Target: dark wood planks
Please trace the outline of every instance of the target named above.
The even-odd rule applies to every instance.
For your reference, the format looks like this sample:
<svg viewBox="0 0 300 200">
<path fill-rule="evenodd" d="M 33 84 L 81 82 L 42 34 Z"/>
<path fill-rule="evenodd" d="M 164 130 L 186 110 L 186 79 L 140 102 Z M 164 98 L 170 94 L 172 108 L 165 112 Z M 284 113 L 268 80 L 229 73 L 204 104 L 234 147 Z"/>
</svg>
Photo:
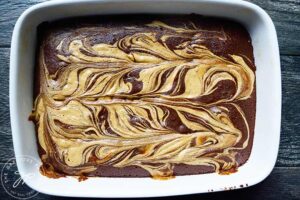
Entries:
<svg viewBox="0 0 300 200">
<path fill-rule="evenodd" d="M 267 11 L 267 12 L 271 17 L 275 24 L 279 41 L 280 50 L 282 54 L 296 55 L 300 55 L 300 42 L 299 38 L 300 30 L 300 0 L 247 0 L 254 3 L 258 5 Z"/>
<path fill-rule="evenodd" d="M 298 0 L 248 0 L 257 4 L 267 11 L 272 18 L 276 26 L 277 31 L 279 40 L 281 53 L 286 54 L 293 55 L 300 54 L 300 42 L 299 38 L 300 30 L 300 1 Z M 15 23 L 17 19 L 24 10 L 32 5 L 45 1 L 46 0 L 19 0 L 17 1 L 10 1 L 0 4 L 1 15 L 0 22 L 0 47 L 9 47 L 10 43 L 12 30 Z"/>
<path fill-rule="evenodd" d="M 9 106 L 9 91 L 8 93 L 9 87 L 9 48 L 0 48 L 0 162 L 3 162 L 14 156 L 13 145 L 12 140 L 10 123 Z"/>
<path fill-rule="evenodd" d="M 282 112 L 281 133 L 280 148 L 277 162 L 276 166 L 296 166 L 300 167 L 300 112 L 299 114 L 300 108 L 300 56 L 281 56 L 282 85 Z"/>
<path fill-rule="evenodd" d="M 10 126 L 9 115 L 9 110 L 8 106 L 9 106 L 8 102 L 9 94 L 8 92 L 9 88 L 9 53 L 10 49 L 8 48 L 0 48 L 0 79 L 1 77 L 0 86 L 0 127 L 6 127 Z"/>
<path fill-rule="evenodd" d="M 190 195 L 170 197 L 158 198 L 153 199 L 162 200 L 172 199 L 175 200 L 184 200 L 199 199 L 203 200 L 228 199 L 240 199 L 244 200 L 259 199 L 264 200 L 283 199 L 287 199 L 291 200 L 295 199 L 299 199 L 300 195 L 300 168 L 275 168 L 269 177 L 261 183 L 257 185 L 247 188 L 240 190 L 235 190 L 226 192 L 222 192 L 202 194 Z M 67 199 L 62 197 L 55 197 L 43 194 L 39 194 L 31 199 L 41 200 L 54 199 Z M 3 199 L 13 199 L 4 191 L 0 189 L 0 196 Z M 4 164 L 0 164 L 1 169 Z"/>
<path fill-rule="evenodd" d="M 24 11 L 31 6 L 41 2 L 46 1 L 47 0 L 14 0 L 4 1 L 0 0 L 0 10 L 1 14 L 0 21 L 0 47 L 6 47 L 10 46 L 11 37 L 13 28 L 18 18 L 21 14 Z"/>
</svg>

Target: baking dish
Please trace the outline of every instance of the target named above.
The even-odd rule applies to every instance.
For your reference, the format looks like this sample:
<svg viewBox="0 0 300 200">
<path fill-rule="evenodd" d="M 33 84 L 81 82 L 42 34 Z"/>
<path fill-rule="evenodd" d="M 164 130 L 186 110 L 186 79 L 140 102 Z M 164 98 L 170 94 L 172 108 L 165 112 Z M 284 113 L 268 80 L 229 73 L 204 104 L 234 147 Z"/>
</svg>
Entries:
<svg viewBox="0 0 300 200">
<path fill-rule="evenodd" d="M 190 0 L 186 1 L 146 0 L 115 0 L 111 1 L 103 0 L 79 0 L 67 1 L 51 1 L 35 5 L 28 9 L 21 15 L 16 24 L 13 33 L 11 48 L 10 73 L 10 111 L 13 140 L 18 169 L 26 184 L 37 191 L 48 194 L 63 196 L 86 197 L 147 197 L 177 195 L 199 193 L 239 188 L 253 185 L 260 182 L 270 174 L 275 164 L 278 151 L 280 135 L 281 100 L 281 81 L 279 51 L 276 33 L 272 20 L 261 8 L 251 3 L 239 0 Z M 41 175 L 37 168 L 33 168 L 30 164 L 21 162 L 18 158 L 23 155 L 32 157 L 40 161 L 37 151 L 37 146 L 34 125 L 28 119 L 33 103 L 33 71 L 35 62 L 36 28 L 41 22 L 54 20 L 67 17 L 108 14 L 124 14 L 127 13 L 139 13 L 184 14 L 195 13 L 210 16 L 225 17 L 241 22 L 248 30 L 251 36 L 254 49 L 255 64 L 257 68 L 256 75 L 257 99 L 256 124 L 252 151 L 249 159 L 236 173 L 229 175 L 207 174 L 199 175 L 179 176 L 174 179 L 163 181 L 154 180 L 150 178 L 91 178 L 79 183 L 77 179 L 71 177 L 56 179 L 50 179 Z M 34 175 L 27 179 L 29 173 Z"/>
</svg>

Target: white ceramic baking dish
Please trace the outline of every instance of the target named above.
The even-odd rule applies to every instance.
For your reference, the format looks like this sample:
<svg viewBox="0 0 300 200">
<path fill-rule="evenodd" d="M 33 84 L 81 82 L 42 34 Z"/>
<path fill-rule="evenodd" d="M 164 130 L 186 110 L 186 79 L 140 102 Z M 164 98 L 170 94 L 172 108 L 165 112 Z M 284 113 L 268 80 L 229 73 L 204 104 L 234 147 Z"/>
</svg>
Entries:
<svg viewBox="0 0 300 200">
<path fill-rule="evenodd" d="M 30 187 L 42 193 L 64 196 L 91 197 L 145 197 L 175 195 L 209 192 L 237 188 L 241 186 L 250 186 L 260 182 L 270 174 L 275 164 L 278 151 L 280 135 L 281 101 L 281 83 L 280 62 L 277 37 L 273 22 L 264 10 L 257 6 L 248 2 L 237 0 L 193 0 L 183 1 L 177 0 L 173 1 L 169 0 L 151 1 L 115 0 L 111 1 L 103 0 L 69 0 L 65 1 L 52 1 L 39 4 L 28 9 L 21 15 L 16 24 L 13 33 L 11 48 L 10 73 L 10 108 L 12 132 L 15 154 L 17 158 L 17 165 L 20 173 Z M 229 18 L 241 22 L 249 30 L 254 48 L 255 62 L 257 69 L 256 73 L 257 83 L 257 107 L 255 132 L 252 152 L 248 161 L 236 173 L 229 175 L 207 174 L 201 175 L 179 176 L 174 179 L 163 181 L 159 181 L 148 178 L 90 178 L 82 183 L 72 177 L 56 179 L 50 179 L 41 175 L 38 169 L 27 163 L 22 162 L 18 157 L 24 155 L 33 157 L 40 161 L 37 151 L 36 139 L 34 125 L 28 119 L 33 103 L 33 73 L 35 57 L 36 27 L 42 22 L 67 17 L 91 15 L 118 14 L 124 13 L 170 13 L 175 14 L 196 13 L 208 16 L 215 16 Z M 35 174 L 31 178 L 27 178 L 28 173 Z"/>
</svg>

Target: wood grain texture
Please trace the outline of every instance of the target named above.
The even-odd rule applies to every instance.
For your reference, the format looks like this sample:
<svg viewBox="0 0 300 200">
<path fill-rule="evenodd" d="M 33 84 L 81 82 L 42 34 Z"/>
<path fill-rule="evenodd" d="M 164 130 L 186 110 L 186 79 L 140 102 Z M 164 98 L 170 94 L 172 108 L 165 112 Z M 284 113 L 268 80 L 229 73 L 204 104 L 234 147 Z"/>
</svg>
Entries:
<svg viewBox="0 0 300 200">
<path fill-rule="evenodd" d="M 199 199 L 203 200 L 228 199 L 236 199 L 247 200 L 258 199 L 263 200 L 286 199 L 291 200 L 295 199 L 299 199 L 300 195 L 300 168 L 275 168 L 275 169 L 268 178 L 261 183 L 257 185 L 247 188 L 232 191 L 212 193 L 192 195 L 177 196 L 170 198 L 171 197 L 157 198 L 152 199 L 159 200 L 165 200 L 169 199 L 176 200 L 184 200 Z M 64 199 L 68 199 L 61 197 L 55 197 L 47 195 L 42 194 L 38 194 L 38 195 L 30 199 L 37 200 L 58 199 L 56 200 Z M 4 191 L 0 189 L 0 196 L 3 199 L 13 199 Z M 18 190 L 18 192 L 26 193 L 27 191 Z M 18 178 L 17 176 L 12 179 L 15 180 Z M 0 164 L 1 169 L 4 164 Z M 142 200 L 137 198 L 136 200 Z"/>
<path fill-rule="evenodd" d="M 9 88 L 9 50 L 11 49 L 5 48 L 1 48 L 0 51 L 0 80 L 1 78 L 0 85 L 0 127 L 8 127 L 10 126 L 9 115 L 9 107 L 8 109 L 9 103 L 8 104 L 9 94 L 8 92 Z"/>
<path fill-rule="evenodd" d="M 12 140 L 10 123 L 9 108 L 9 54 L 9 50 L 11 49 L 5 48 L 0 48 L 0 162 L 1 162 L 5 161 L 14 156 L 13 145 Z"/>
<path fill-rule="evenodd" d="M 260 6 L 267 11 L 273 20 L 276 27 L 279 40 L 280 48 L 281 53 L 286 54 L 293 55 L 300 54 L 300 42 L 299 38 L 300 30 L 300 1 L 298 0 L 248 0 Z M 15 23 L 20 14 L 29 7 L 35 4 L 46 1 L 44 0 L 11 0 L 9 1 L 1 1 L 0 8 L 1 12 L 0 27 L 0 47 L 9 47 L 11 38 L 11 34 Z"/>
<path fill-rule="evenodd" d="M 0 47 L 9 47 L 10 45 L 11 38 L 14 25 L 21 13 L 31 6 L 44 1 L 46 0 L 0 0 L 0 11 L 1 15 L 0 22 Z"/>
<path fill-rule="evenodd" d="M 282 70 L 282 112 L 281 133 L 280 148 L 277 162 L 277 166 L 300 166 L 300 113 L 299 115 L 300 107 L 300 56 L 281 56 Z"/>
<path fill-rule="evenodd" d="M 299 38 L 300 30 L 300 0 L 248 0 L 254 3 L 263 8 L 271 17 L 275 24 L 279 41 L 280 51 L 283 54 L 296 55 L 300 55 L 300 42 Z"/>
</svg>

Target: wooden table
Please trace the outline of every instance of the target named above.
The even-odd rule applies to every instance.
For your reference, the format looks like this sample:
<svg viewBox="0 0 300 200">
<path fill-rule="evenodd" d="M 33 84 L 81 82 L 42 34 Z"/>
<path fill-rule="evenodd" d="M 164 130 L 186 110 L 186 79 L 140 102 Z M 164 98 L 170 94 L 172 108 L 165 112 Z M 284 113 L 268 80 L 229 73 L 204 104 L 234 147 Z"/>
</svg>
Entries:
<svg viewBox="0 0 300 200">
<path fill-rule="evenodd" d="M 171 199 L 222 199 L 236 198 L 243 199 L 300 199 L 300 0 L 253 0 L 252 2 L 256 3 L 267 11 L 272 18 L 276 26 L 280 45 L 283 88 L 282 98 L 283 102 L 280 149 L 276 166 L 270 176 L 261 183 L 251 187 L 239 190 L 223 192 L 204 194 L 173 197 Z M 44 1 L 42 0 L 20 0 L 10 1 L 0 0 L 0 168 L 2 169 L 6 161 L 14 156 L 11 132 L 9 112 L 9 59 L 10 43 L 13 27 L 17 19 L 24 10 L 32 5 Z M 0 199 L 12 199 L 4 190 L 0 185 Z M 63 199 L 60 197 L 53 197 L 39 193 L 34 199 L 48 199 L 52 198 Z"/>
</svg>

